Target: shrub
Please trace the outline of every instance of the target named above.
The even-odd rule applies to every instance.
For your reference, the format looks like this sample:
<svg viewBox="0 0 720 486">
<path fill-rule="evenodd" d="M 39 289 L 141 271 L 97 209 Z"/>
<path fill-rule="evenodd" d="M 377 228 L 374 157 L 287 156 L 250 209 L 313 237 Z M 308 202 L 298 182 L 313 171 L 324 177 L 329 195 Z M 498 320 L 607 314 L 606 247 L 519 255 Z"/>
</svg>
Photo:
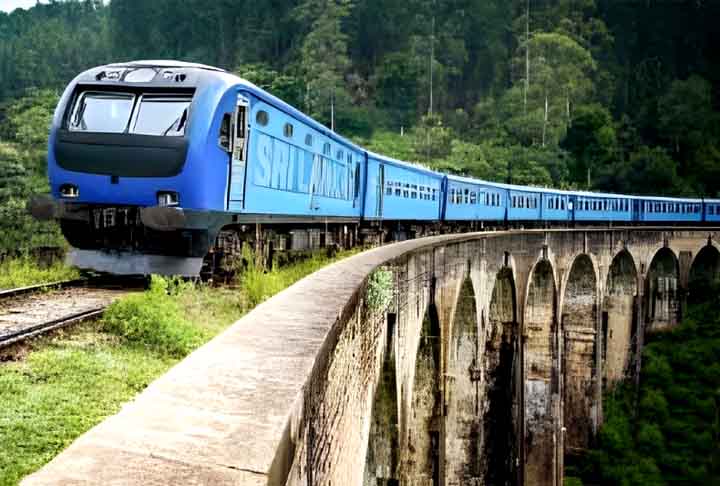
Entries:
<svg viewBox="0 0 720 486">
<path fill-rule="evenodd" d="M 392 278 L 394 276 L 390 270 L 382 269 L 378 269 L 372 273 L 369 279 L 367 289 L 367 303 L 369 308 L 374 311 L 385 309 L 392 299 L 393 282 Z"/>
<path fill-rule="evenodd" d="M 181 357 L 189 353 L 204 341 L 202 331 L 186 319 L 177 296 L 186 291 L 186 285 L 159 277 L 153 275 L 149 291 L 139 294 L 133 294 L 120 299 L 112 304 L 105 313 L 102 320 L 103 329 L 124 339 L 172 356 Z"/>
<path fill-rule="evenodd" d="M 17 258 L 7 258 L 0 263 L 0 289 L 9 289 L 37 284 L 54 282 L 78 278 L 79 273 L 76 269 L 66 266 L 61 262 L 55 262 L 49 266 L 43 267 L 36 261 L 29 257 L 19 257 Z"/>
</svg>

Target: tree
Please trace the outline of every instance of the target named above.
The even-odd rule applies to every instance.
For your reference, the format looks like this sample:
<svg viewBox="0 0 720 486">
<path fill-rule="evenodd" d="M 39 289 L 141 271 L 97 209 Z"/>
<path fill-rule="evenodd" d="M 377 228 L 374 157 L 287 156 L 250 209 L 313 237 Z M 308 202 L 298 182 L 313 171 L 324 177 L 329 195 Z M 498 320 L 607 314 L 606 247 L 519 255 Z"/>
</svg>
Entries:
<svg viewBox="0 0 720 486">
<path fill-rule="evenodd" d="M 307 112 L 325 122 L 333 128 L 336 107 L 349 105 L 349 95 L 345 87 L 345 78 L 349 71 L 351 65 L 347 52 L 347 36 L 343 31 L 343 22 L 350 14 L 352 5 L 350 0 L 309 0 L 300 7 L 301 18 L 305 18 L 319 12 L 314 18 L 311 29 L 304 39 L 301 50 L 301 66 L 306 82 L 305 105 Z"/>
<path fill-rule="evenodd" d="M 579 107 L 576 112 L 572 125 L 568 128 L 566 136 L 561 143 L 561 147 L 569 151 L 574 157 L 574 162 L 570 168 L 570 176 L 572 181 L 579 184 L 587 183 L 586 188 L 592 188 L 592 175 L 606 175 L 607 167 L 613 163 L 617 155 L 617 139 L 612 116 L 608 110 L 599 105 L 588 105 Z"/>
</svg>

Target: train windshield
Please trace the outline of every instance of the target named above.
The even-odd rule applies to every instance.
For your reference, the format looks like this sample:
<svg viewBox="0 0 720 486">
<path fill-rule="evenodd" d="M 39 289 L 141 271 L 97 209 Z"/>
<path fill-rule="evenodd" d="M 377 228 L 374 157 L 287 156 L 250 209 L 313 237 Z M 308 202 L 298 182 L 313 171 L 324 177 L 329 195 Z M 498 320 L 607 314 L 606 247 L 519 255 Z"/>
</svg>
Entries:
<svg viewBox="0 0 720 486">
<path fill-rule="evenodd" d="M 107 133 L 127 133 L 157 136 L 183 136 L 188 119 L 188 110 L 193 97 L 185 95 L 170 95 L 146 94 L 139 96 L 129 93 L 95 92 L 85 92 L 79 98 L 73 110 L 68 128 L 72 131 Z"/>
<path fill-rule="evenodd" d="M 135 96 L 131 94 L 117 93 L 106 93 L 86 92 L 78 100 L 68 127 L 73 131 L 80 131 L 110 133 L 122 133 L 126 130 L 133 108 Z"/>
<path fill-rule="evenodd" d="M 140 100 L 134 125 L 131 131 L 136 134 L 163 136 L 182 136 L 185 132 L 191 98 L 187 96 L 145 95 Z"/>
</svg>

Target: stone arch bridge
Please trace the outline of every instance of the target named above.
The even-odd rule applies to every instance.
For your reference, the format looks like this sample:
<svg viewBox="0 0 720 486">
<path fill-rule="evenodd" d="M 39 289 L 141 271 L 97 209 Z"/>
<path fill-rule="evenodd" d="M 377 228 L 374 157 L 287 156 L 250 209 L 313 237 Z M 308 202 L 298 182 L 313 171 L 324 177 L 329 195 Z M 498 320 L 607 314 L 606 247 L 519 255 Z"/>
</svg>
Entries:
<svg viewBox="0 0 720 486">
<path fill-rule="evenodd" d="M 73 479 L 97 478 L 97 484 L 236 484 L 374 486 L 561 485 L 564 461 L 589 447 L 602 421 L 602 394 L 620 380 L 637 377 L 645 334 L 676 325 L 687 304 L 692 281 L 715 278 L 720 267 L 716 230 L 627 228 L 588 230 L 547 230 L 449 235 L 404 242 L 369 251 L 322 270 L 266 302 L 149 387 L 137 400 L 75 442 L 69 449 L 23 484 L 73 484 Z M 122 478 L 142 478 L 141 482 L 123 482 Z"/>
</svg>

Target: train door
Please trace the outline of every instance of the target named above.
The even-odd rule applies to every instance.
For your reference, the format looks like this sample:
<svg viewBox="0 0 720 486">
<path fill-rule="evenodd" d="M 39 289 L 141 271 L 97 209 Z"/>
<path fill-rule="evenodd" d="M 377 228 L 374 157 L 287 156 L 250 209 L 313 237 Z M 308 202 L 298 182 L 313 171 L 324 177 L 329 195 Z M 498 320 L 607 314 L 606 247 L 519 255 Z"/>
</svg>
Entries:
<svg viewBox="0 0 720 486">
<path fill-rule="evenodd" d="M 384 164 L 379 163 L 376 191 L 376 212 L 375 216 L 378 218 L 382 218 L 383 214 L 384 184 L 385 186 L 384 175 Z"/>
<path fill-rule="evenodd" d="M 641 201 L 637 200 L 633 200 L 632 203 L 632 221 L 636 222 L 641 220 L 641 216 L 640 212 L 641 206 Z"/>
<path fill-rule="evenodd" d="M 573 222 L 574 223 L 576 219 L 577 201 L 577 200 L 576 196 L 569 196 L 568 201 L 568 211 L 569 221 Z"/>
<path fill-rule="evenodd" d="M 229 197 L 231 205 L 237 207 L 244 208 L 245 204 L 244 205 L 247 162 L 248 130 L 248 117 L 249 101 L 243 96 L 238 94 L 235 110 L 232 119 L 232 135 L 231 133 L 232 144 L 230 174 L 230 192 Z"/>
</svg>

